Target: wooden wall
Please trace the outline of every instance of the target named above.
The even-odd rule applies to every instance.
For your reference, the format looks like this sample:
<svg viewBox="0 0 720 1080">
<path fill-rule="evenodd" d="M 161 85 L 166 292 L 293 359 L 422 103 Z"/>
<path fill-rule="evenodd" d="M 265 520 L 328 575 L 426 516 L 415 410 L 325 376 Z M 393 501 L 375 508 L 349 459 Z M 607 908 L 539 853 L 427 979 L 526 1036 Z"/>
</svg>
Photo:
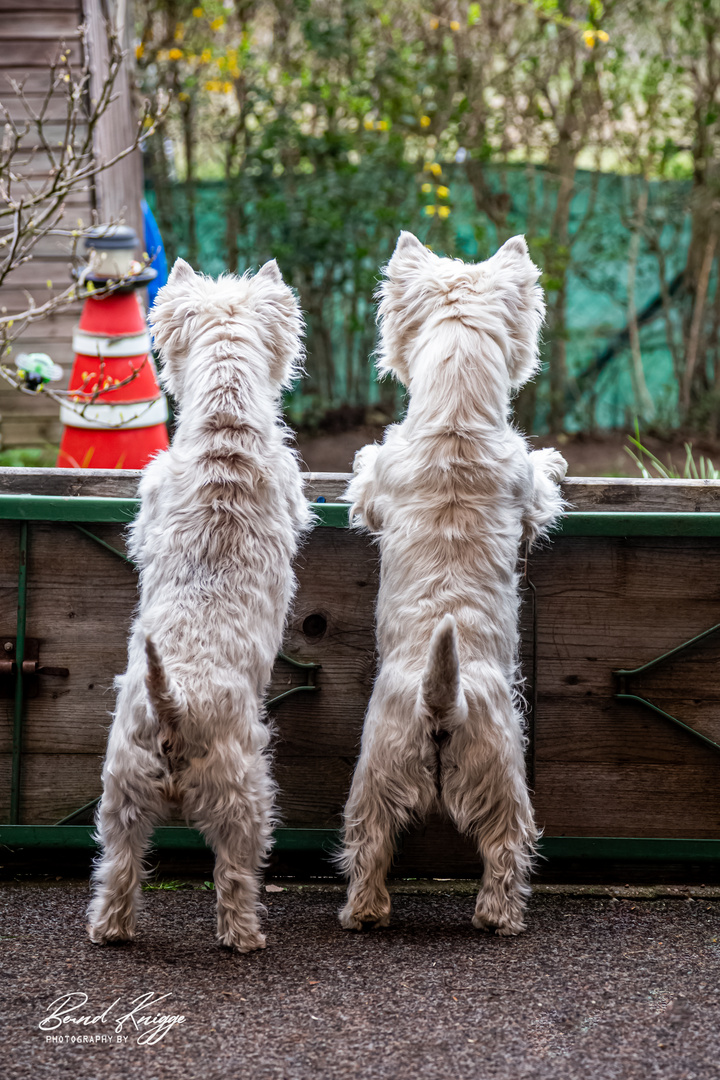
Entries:
<svg viewBox="0 0 720 1080">
<path fill-rule="evenodd" d="M 537 590 L 537 708 L 535 720 L 535 808 L 547 835 L 720 838 L 720 791 L 717 752 L 641 705 L 616 700 L 612 669 L 637 667 L 719 622 L 720 581 L 713 571 L 720 539 L 560 538 L 531 557 L 530 576 Z M 24 745 L 22 822 L 54 823 L 100 793 L 100 766 L 113 702 L 112 679 L 125 666 L 127 629 L 137 597 L 134 570 L 67 524 L 30 526 L 28 635 L 39 640 L 42 664 L 70 667 L 69 679 L 40 675 L 28 706 Z M 374 677 L 374 606 L 378 580 L 376 550 L 367 538 L 343 529 L 317 528 L 298 560 L 299 591 L 283 648 L 296 659 L 319 662 L 318 693 L 297 694 L 276 706 L 276 765 L 284 823 L 289 826 L 337 828 L 358 748 L 364 713 Z M 636 690 L 720 742 L 720 634 L 682 658 L 646 676 Z M 567 481 L 566 494 L 578 509 L 719 510 L 720 483 L 602 481 Z M 399 866 L 407 872 L 442 875 L 477 871 L 475 852 L 444 823 L 433 820 L 404 839 Z M 41 493 L 134 494 L 138 473 L 0 471 L 0 491 L 23 490 Z M 0 635 L 14 636 L 17 577 L 17 525 L 0 523 Z M 0 820 L 8 818 L 12 701 L 0 697 Z M 336 499 L 346 479 L 318 473 L 307 477 L 308 496 Z M 293 668 L 278 660 L 271 690 L 273 696 L 304 680 Z M 121 528 L 97 524 L 92 531 L 115 546 L 123 546 Z M 524 611 L 525 662 L 529 673 L 532 642 L 530 611 Z M 320 614 L 327 627 L 317 634 L 318 620 L 306 619 Z"/>
<path fill-rule="evenodd" d="M 49 86 L 48 61 L 57 54 L 61 42 L 68 46 L 73 64 L 83 63 L 78 28 L 86 19 L 93 30 L 99 65 L 103 64 L 100 47 L 101 0 L 0 0 L 0 100 L 9 108 L 14 119 L 21 120 L 24 114 L 8 80 L 24 81 L 24 92 L 33 107 L 40 103 Z M 128 208 L 128 222 L 137 228 L 140 224 L 139 203 L 142 193 L 142 169 L 137 158 L 131 163 L 122 163 L 107 172 L 97 186 L 73 193 L 67 200 L 64 226 L 91 225 L 93 207 L 107 220 Z M 25 290 L 29 290 L 38 304 L 71 283 L 69 260 L 70 242 L 64 238 L 48 237 L 35 246 L 33 259 L 9 275 L 0 291 L 0 306 L 11 312 L 26 308 Z M 22 395 L 5 383 L 0 381 L 0 443 L 3 447 L 54 444 L 60 439 L 59 407 L 47 397 Z M 38 351 L 47 353 L 65 369 L 66 386 L 73 360 L 72 334 L 79 317 L 79 308 L 72 308 L 33 325 L 16 341 L 14 353 Z M 127 88 L 98 133 L 96 152 L 100 158 L 114 150 L 118 130 L 125 134 L 132 128 L 133 108 Z M 65 107 L 61 98 L 56 96 L 49 106 L 50 136 L 62 139 Z M 37 154 L 22 174 L 33 182 L 46 172 L 48 163 L 44 155 Z M 28 135 L 28 150 L 34 145 L 34 138 Z"/>
</svg>

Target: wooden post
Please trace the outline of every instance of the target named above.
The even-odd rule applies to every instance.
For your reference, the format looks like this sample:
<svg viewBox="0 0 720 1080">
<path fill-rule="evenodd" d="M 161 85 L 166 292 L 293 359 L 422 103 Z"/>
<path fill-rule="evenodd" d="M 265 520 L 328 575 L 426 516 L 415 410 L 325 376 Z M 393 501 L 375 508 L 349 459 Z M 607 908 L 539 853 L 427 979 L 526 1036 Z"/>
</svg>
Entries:
<svg viewBox="0 0 720 1080">
<path fill-rule="evenodd" d="M 91 70 L 91 98 L 96 96 L 108 70 L 108 52 L 107 25 L 111 22 L 117 29 L 118 36 L 126 52 L 126 60 L 122 65 L 114 87 L 115 100 L 100 120 L 95 131 L 95 154 L 97 161 L 108 160 L 133 142 L 136 131 L 136 111 L 133 105 L 131 31 L 131 7 L 127 0 L 83 0 L 84 15 L 88 30 L 89 63 Z M 99 173 L 95 179 L 95 200 L 100 223 L 121 219 L 136 231 L 140 240 L 140 252 L 144 247 L 142 214 L 140 205 L 143 194 L 142 152 L 138 149 L 107 170 Z"/>
</svg>

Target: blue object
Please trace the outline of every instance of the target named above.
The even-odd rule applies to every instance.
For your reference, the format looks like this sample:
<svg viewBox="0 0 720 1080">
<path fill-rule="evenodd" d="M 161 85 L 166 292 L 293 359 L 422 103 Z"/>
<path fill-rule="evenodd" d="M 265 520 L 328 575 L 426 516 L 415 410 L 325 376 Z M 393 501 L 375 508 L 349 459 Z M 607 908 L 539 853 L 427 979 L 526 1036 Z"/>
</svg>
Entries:
<svg viewBox="0 0 720 1080">
<path fill-rule="evenodd" d="M 165 285 L 168 279 L 168 271 L 167 260 L 161 235 L 155 218 L 146 200 L 142 199 L 141 206 L 143 215 L 145 248 L 151 260 L 153 268 L 157 270 L 157 275 L 153 281 L 149 283 L 147 288 L 149 307 L 152 308 L 158 290 Z"/>
</svg>

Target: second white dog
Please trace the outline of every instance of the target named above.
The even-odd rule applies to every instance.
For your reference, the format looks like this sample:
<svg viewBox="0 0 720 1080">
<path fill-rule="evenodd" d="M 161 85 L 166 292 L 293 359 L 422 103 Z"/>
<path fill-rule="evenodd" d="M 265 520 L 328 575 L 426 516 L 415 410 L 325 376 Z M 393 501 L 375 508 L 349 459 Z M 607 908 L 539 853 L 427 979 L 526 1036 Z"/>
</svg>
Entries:
<svg viewBox="0 0 720 1080">
<path fill-rule="evenodd" d="M 383 445 L 368 446 L 358 453 L 348 493 L 352 515 L 379 537 L 382 565 L 376 625 L 381 665 L 365 721 L 360 757 L 345 811 L 343 865 L 349 876 L 349 893 L 340 921 L 348 929 L 387 925 L 391 905 L 385 882 L 396 833 L 438 805 L 448 812 L 459 830 L 475 839 L 485 868 L 472 923 L 506 936 L 521 932 L 536 830 L 525 778 L 523 723 L 518 701 L 519 593 L 518 557 L 520 544 L 543 536 L 563 511 L 559 484 L 567 468 L 562 456 L 551 449 L 533 452 L 509 422 L 510 394 L 536 372 L 544 302 L 523 237 L 512 238 L 489 260 L 477 266 L 435 256 L 410 233 L 402 232 L 381 288 L 381 373 L 392 372 L 409 388 L 410 402 L 405 422 L 388 428 Z"/>
<path fill-rule="evenodd" d="M 164 357 L 163 382 L 181 404 L 173 447 L 148 465 L 140 485 L 141 511 L 132 529 L 129 551 L 141 569 L 141 603 L 131 634 L 127 672 L 117 680 L 119 694 L 103 772 L 103 794 L 97 819 L 102 856 L 94 874 L 94 896 L 89 911 L 89 937 L 99 943 L 133 938 L 143 860 L 152 830 L 173 803 L 203 832 L 216 855 L 217 932 L 220 943 L 245 952 L 265 946 L 258 919 L 259 872 L 271 845 L 275 789 L 267 753 L 270 732 L 263 720 L 263 700 L 295 586 L 292 562 L 300 533 L 309 526 L 311 514 L 303 493 L 299 467 L 280 418 L 280 389 L 292 382 L 301 350 L 301 319 L 297 301 L 271 261 L 252 278 L 227 275 L 215 283 L 178 260 L 153 309 L 155 340 Z"/>
</svg>

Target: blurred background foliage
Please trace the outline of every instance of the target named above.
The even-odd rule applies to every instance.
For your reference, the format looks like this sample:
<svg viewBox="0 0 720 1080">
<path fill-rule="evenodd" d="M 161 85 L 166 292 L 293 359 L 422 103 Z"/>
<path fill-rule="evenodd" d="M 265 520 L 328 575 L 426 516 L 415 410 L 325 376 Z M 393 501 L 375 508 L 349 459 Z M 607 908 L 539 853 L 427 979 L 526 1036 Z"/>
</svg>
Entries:
<svg viewBox="0 0 720 1080">
<path fill-rule="evenodd" d="M 390 382 L 376 383 L 370 362 L 375 339 L 373 294 L 380 266 L 391 254 L 399 229 L 408 228 L 439 253 L 481 260 L 515 232 L 524 232 L 542 272 L 548 303 L 541 378 L 515 402 L 519 420 L 527 430 L 560 432 L 625 427 L 637 416 L 647 430 L 691 430 L 717 437 L 720 424 L 720 292 L 718 282 L 720 188 L 720 0 L 495 0 L 491 2 L 379 0 L 136 0 L 137 62 L 141 90 L 169 89 L 174 97 L 169 116 L 145 145 L 148 192 L 169 252 L 211 273 L 254 267 L 273 256 L 299 293 L 308 322 L 307 379 L 287 402 L 292 422 L 310 429 L 332 414 L 353 422 L 394 417 L 402 408 L 401 392 Z"/>
</svg>

